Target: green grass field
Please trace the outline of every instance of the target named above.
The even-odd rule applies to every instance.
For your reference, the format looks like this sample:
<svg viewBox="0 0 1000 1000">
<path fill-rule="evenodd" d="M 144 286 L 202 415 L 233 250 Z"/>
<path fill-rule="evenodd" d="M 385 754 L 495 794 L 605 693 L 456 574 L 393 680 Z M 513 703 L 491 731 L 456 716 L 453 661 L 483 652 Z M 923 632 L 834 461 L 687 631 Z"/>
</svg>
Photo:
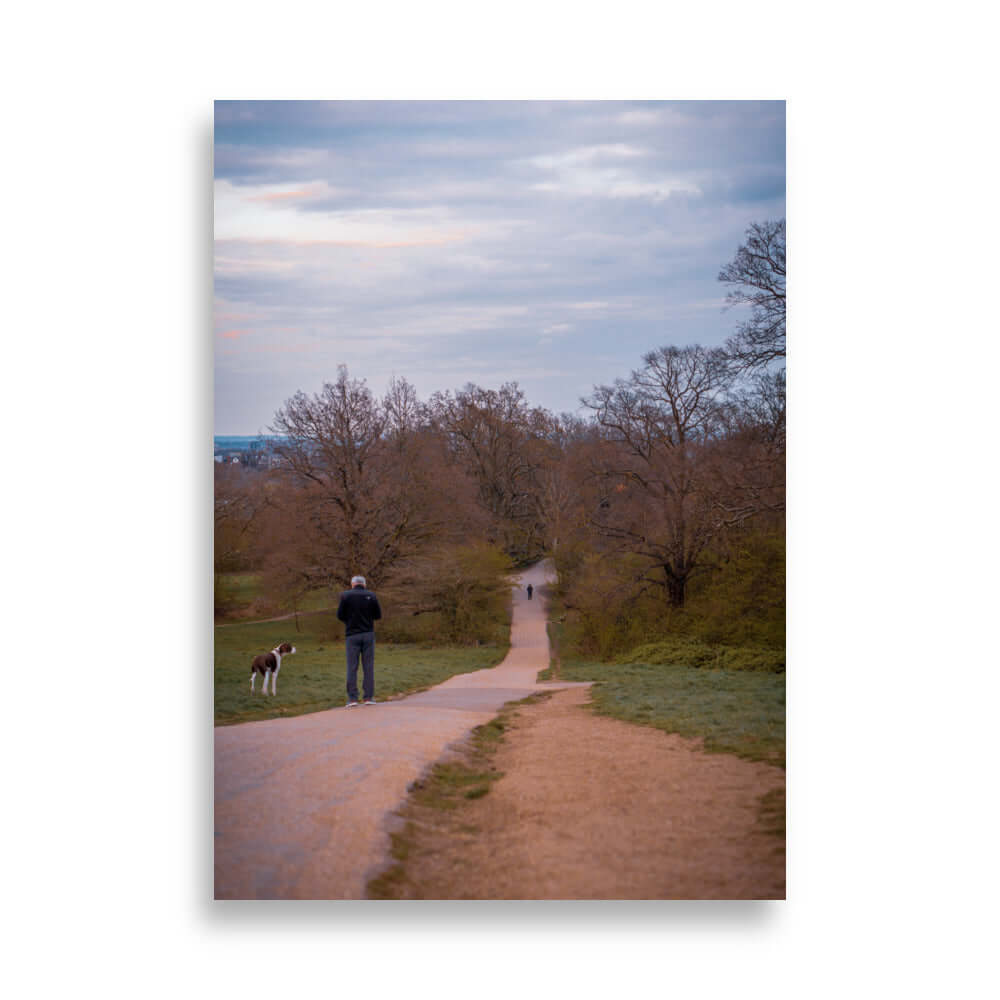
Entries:
<svg viewBox="0 0 1000 1000">
<path fill-rule="evenodd" d="M 215 627 L 215 720 L 217 725 L 298 715 L 344 705 L 346 697 L 343 628 L 331 612 L 299 615 L 300 631 L 296 631 L 294 620 Z M 377 638 L 375 664 L 376 698 L 382 700 L 430 687 L 453 675 L 494 666 L 507 654 L 507 644 L 483 645 L 476 647 L 427 647 L 415 644 L 381 644 Z M 295 645 L 297 653 L 284 659 L 279 675 L 277 697 L 260 695 L 261 679 L 257 678 L 255 695 L 249 691 L 250 665 L 254 655 L 268 651 L 283 640 Z"/>
<path fill-rule="evenodd" d="M 705 751 L 732 753 L 747 759 L 785 766 L 785 674 L 654 664 L 612 664 L 563 659 L 555 671 L 547 670 L 541 675 L 571 681 L 594 681 L 592 696 L 595 712 L 634 723 L 651 726 L 686 737 L 702 739 Z"/>
<path fill-rule="evenodd" d="M 270 617 L 265 611 L 257 613 L 262 597 L 259 572 L 228 572 L 218 574 L 216 590 L 216 620 L 235 621 L 249 617 Z M 318 589 L 306 594 L 300 600 L 298 610 L 302 612 L 309 612 L 327 609 L 336 605 L 339 593 L 333 593 L 325 589 Z"/>
</svg>

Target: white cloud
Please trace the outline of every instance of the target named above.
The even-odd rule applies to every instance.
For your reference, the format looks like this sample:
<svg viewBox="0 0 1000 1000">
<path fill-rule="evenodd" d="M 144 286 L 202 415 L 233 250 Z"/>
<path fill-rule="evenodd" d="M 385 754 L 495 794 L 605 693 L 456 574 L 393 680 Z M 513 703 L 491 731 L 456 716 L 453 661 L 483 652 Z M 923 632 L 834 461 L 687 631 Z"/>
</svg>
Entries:
<svg viewBox="0 0 1000 1000">
<path fill-rule="evenodd" d="M 257 185 L 252 187 L 236 188 L 246 202 L 277 205 L 288 203 L 294 204 L 300 202 L 325 198 L 344 197 L 352 193 L 348 188 L 335 188 L 323 180 L 305 183 L 288 183 Z"/>
<path fill-rule="evenodd" d="M 648 125 L 657 124 L 661 119 L 661 115 L 657 111 L 649 110 L 630 110 L 619 115 L 617 119 L 619 123 L 629 125 Z"/>
<path fill-rule="evenodd" d="M 269 257 L 248 258 L 240 255 L 229 255 L 216 253 L 214 264 L 214 271 L 217 276 L 242 276 L 277 274 L 291 274 L 295 272 L 296 264 L 294 260 Z"/>
<path fill-rule="evenodd" d="M 558 180 L 542 182 L 532 185 L 533 190 L 573 196 L 605 197 L 614 199 L 627 198 L 647 198 L 656 202 L 664 200 L 674 193 L 701 194 L 699 187 L 692 182 L 679 178 L 662 178 L 643 180 L 631 173 L 618 170 L 567 169 L 561 173 Z"/>
<path fill-rule="evenodd" d="M 302 212 L 296 206 L 297 197 L 274 197 L 309 188 L 292 185 L 235 185 L 224 179 L 215 183 L 215 240 L 272 241 L 279 243 L 334 243 L 371 246 L 432 245 L 457 241 L 464 238 L 447 216 L 432 209 L 361 209 L 348 211 Z"/>
<path fill-rule="evenodd" d="M 645 155 L 645 150 L 624 144 L 605 144 L 583 147 L 578 147 L 559 154 L 531 157 L 526 162 L 541 169 L 557 170 L 589 164 L 599 160 L 635 158 Z"/>
<path fill-rule="evenodd" d="M 647 156 L 647 150 L 626 144 L 606 144 L 575 148 L 559 154 L 532 157 L 525 162 L 554 176 L 530 185 L 532 190 L 563 195 L 615 198 L 646 198 L 659 202 L 674 193 L 700 194 L 700 189 L 694 182 L 682 177 L 649 176 L 631 170 L 627 163 Z"/>
<path fill-rule="evenodd" d="M 422 308 L 418 307 L 390 311 L 384 316 L 396 335 L 418 343 L 429 337 L 461 335 L 508 329 L 510 324 L 528 315 L 529 309 L 523 306 L 495 305 L 483 303 L 472 306 L 461 306 Z"/>
</svg>

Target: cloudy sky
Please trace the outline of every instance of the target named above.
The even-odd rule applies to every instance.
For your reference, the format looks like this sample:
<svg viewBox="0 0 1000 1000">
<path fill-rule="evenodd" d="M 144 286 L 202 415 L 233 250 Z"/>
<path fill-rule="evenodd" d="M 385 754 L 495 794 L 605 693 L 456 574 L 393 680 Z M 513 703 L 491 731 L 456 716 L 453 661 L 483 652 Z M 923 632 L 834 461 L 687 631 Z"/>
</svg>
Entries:
<svg viewBox="0 0 1000 1000">
<path fill-rule="evenodd" d="M 725 290 L 715 276 L 735 251 L 749 222 L 785 215 L 785 117 L 784 102 L 217 102 L 215 108 L 215 433 L 253 434 L 267 429 L 277 408 L 296 391 L 316 392 L 343 364 L 380 394 L 393 373 L 408 378 L 424 399 L 435 390 L 518 381 L 532 403 L 558 412 L 578 410 L 580 396 L 639 365 L 642 353 L 661 344 L 722 343 L 741 316 L 723 309 Z"/>
</svg>

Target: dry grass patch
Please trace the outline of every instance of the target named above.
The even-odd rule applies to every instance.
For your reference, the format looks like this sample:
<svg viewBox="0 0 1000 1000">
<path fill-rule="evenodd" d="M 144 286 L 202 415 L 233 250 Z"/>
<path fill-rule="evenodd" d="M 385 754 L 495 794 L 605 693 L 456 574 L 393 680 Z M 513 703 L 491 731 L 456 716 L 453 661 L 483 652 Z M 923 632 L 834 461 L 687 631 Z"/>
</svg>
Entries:
<svg viewBox="0 0 1000 1000">
<path fill-rule="evenodd" d="M 474 729 L 466 740 L 452 748 L 421 777 L 410 785 L 406 801 L 396 814 L 401 827 L 390 834 L 392 865 L 368 882 L 367 894 L 370 899 L 404 899 L 425 898 L 413 878 L 410 862 L 419 856 L 447 849 L 450 844 L 476 837 L 479 832 L 472 810 L 474 801 L 487 795 L 493 783 L 504 775 L 493 764 L 494 756 L 521 707 L 537 703 L 551 696 L 551 692 L 542 692 L 509 704 L 491 721 Z"/>
</svg>

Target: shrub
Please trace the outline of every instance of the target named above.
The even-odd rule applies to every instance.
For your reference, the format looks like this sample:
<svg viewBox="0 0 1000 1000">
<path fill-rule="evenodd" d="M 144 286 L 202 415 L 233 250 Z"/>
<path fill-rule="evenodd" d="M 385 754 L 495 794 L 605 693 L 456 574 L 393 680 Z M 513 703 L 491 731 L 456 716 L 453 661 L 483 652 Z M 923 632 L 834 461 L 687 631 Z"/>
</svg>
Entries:
<svg viewBox="0 0 1000 1000">
<path fill-rule="evenodd" d="M 440 548 L 411 563 L 406 574 L 381 590 L 379 595 L 384 615 L 381 631 L 388 641 L 450 643 L 460 644 L 505 643 L 508 638 L 511 604 L 510 561 L 499 548 L 482 543 Z"/>
<path fill-rule="evenodd" d="M 699 645 L 685 647 L 689 656 L 706 662 L 732 664 L 738 669 L 781 670 L 784 664 L 785 626 L 785 541 L 781 527 L 736 529 L 706 557 L 700 571 L 692 577 L 684 608 L 669 607 L 664 590 L 651 581 L 649 562 L 632 555 L 609 552 L 585 552 L 579 547 L 560 552 L 555 560 L 560 580 L 557 592 L 565 607 L 564 647 L 567 655 L 611 660 L 641 646 L 687 639 Z M 694 654 L 695 648 L 711 647 L 712 653 Z M 682 647 L 670 646 L 674 653 Z"/>
<path fill-rule="evenodd" d="M 677 665 L 706 669 L 720 669 L 761 671 L 780 673 L 785 671 L 785 654 L 783 650 L 775 650 L 764 647 L 745 646 L 735 647 L 709 644 L 693 638 L 677 637 L 643 644 L 618 657 L 615 662 L 625 664 Z"/>
</svg>

